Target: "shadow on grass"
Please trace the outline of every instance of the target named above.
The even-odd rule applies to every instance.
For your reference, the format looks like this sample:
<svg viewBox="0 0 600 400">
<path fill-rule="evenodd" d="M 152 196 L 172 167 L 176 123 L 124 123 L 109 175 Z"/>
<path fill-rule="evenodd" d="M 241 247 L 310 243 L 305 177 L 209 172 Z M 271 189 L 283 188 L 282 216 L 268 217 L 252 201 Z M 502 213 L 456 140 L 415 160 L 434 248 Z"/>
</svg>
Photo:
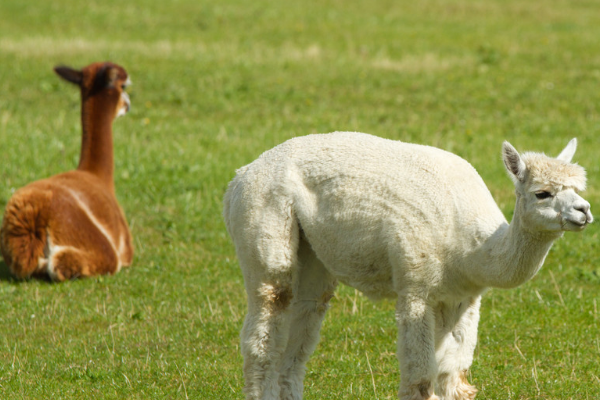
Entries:
<svg viewBox="0 0 600 400">
<path fill-rule="evenodd" d="M 15 278 L 11 273 L 6 263 L 2 260 L 0 263 L 0 282 L 21 283 L 25 283 L 30 279 L 25 279 L 23 280 Z M 51 279 L 46 275 L 37 276 L 30 278 L 34 280 L 43 282 L 52 283 Z"/>
<path fill-rule="evenodd" d="M 12 282 L 16 282 L 17 281 L 11 274 L 8 267 L 4 261 L 0 261 L 0 281 Z"/>
</svg>

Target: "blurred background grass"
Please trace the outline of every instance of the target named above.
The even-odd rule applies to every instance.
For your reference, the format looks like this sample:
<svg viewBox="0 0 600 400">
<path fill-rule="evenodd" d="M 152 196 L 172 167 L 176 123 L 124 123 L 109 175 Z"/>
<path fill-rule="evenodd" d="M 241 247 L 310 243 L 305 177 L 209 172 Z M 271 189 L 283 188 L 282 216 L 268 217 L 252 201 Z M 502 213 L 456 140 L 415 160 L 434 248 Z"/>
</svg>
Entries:
<svg viewBox="0 0 600 400">
<path fill-rule="evenodd" d="M 534 0 L 315 1 L 145 1 L 3 0 L 0 4 L 0 169 L 0 206 L 4 206 L 13 191 L 28 182 L 75 167 L 80 147 L 79 92 L 55 76 L 51 68 L 59 63 L 79 67 L 94 61 L 111 60 L 125 66 L 132 79 L 132 112 L 115 122 L 116 191 L 132 227 L 137 250 L 134 265 L 113 277 L 101 277 L 56 285 L 38 281 L 16 282 L 4 271 L 0 276 L 0 399 L 149 399 L 154 398 L 241 399 L 243 382 L 238 337 L 246 307 L 242 278 L 221 218 L 221 198 L 236 169 L 256 158 L 260 153 L 291 137 L 335 130 L 353 130 L 445 148 L 469 160 L 480 172 L 507 218 L 511 218 L 514 194 L 500 158 L 500 144 L 507 139 L 519 149 L 557 154 L 571 137 L 580 139 L 575 159 L 589 171 L 587 198 L 595 211 L 599 199 L 597 141 L 599 130 L 600 6 L 596 1 Z M 598 308 L 600 281 L 598 230 L 596 223 L 581 234 L 568 234 L 553 247 L 542 270 L 532 282 L 512 291 L 491 290 L 484 298 L 478 346 L 471 376 L 481 399 L 597 399 L 600 395 Z M 340 288 L 322 330 L 322 341 L 308 367 L 304 399 L 394 399 L 400 379 L 396 360 L 393 300 L 372 304 L 350 288 Z"/>
</svg>

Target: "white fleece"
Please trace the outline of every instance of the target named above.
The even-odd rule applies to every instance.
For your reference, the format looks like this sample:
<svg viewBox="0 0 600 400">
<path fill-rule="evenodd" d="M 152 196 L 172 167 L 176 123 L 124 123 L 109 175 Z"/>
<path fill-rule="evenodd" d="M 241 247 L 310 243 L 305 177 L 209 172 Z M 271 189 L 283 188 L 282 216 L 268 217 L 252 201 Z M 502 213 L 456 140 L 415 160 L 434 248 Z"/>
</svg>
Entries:
<svg viewBox="0 0 600 400">
<path fill-rule="evenodd" d="M 339 132 L 294 138 L 262 154 L 256 161 L 238 170 L 224 198 L 224 215 L 227 228 L 235 244 L 248 294 L 249 309 L 242 335 L 242 351 L 245 361 L 246 394 L 248 399 L 301 399 L 305 363 L 316 345 L 323 314 L 337 281 L 353 286 L 372 298 L 397 297 L 397 317 L 399 329 L 398 354 L 402 376 L 400 399 L 438 399 L 466 399 L 474 398 L 476 391 L 463 376 L 470 365 L 476 341 L 480 296 L 487 286 L 514 287 L 531 278 L 538 271 L 553 241 L 565 230 L 580 230 L 592 220 L 588 204 L 576 192 L 586 185 L 584 168 L 569 163 L 577 144 L 573 140 L 557 160 L 537 153 L 520 156 L 507 142 L 503 147 L 505 164 L 516 185 L 517 201 L 514 220 L 509 226 L 480 176 L 467 161 L 449 152 L 432 147 L 384 139 L 361 133 Z M 551 198 L 539 200 L 533 190 L 551 192 Z"/>
</svg>

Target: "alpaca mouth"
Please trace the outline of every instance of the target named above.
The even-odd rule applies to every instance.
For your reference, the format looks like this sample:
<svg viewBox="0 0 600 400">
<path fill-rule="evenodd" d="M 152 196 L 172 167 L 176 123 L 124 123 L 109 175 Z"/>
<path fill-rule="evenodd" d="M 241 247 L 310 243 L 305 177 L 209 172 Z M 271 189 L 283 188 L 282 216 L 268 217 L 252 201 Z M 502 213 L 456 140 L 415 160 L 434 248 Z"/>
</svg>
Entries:
<svg viewBox="0 0 600 400">
<path fill-rule="evenodd" d="M 586 218 L 582 220 L 584 221 L 570 220 L 572 219 L 565 219 L 566 222 L 571 224 L 575 226 L 577 228 L 574 230 L 582 230 L 587 226 L 588 222 L 587 218 Z"/>
</svg>

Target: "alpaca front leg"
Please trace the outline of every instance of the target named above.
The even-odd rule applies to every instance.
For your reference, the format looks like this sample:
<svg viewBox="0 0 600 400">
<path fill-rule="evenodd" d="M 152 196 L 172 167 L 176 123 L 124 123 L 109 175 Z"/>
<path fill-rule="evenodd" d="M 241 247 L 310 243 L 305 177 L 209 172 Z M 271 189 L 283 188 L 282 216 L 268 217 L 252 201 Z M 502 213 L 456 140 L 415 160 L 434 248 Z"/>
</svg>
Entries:
<svg viewBox="0 0 600 400">
<path fill-rule="evenodd" d="M 477 331 L 479 319 L 480 296 L 467 299 L 455 307 L 449 307 L 441 306 L 436 312 L 436 338 L 439 372 L 435 390 L 440 396 L 442 400 L 473 400 L 477 392 L 476 388 L 467 382 L 467 373 L 472 363 L 474 350 L 477 342 Z"/>
<path fill-rule="evenodd" d="M 397 353 L 400 365 L 401 379 L 399 394 L 400 400 L 440 400 L 433 392 L 434 384 L 437 374 L 437 364 L 435 354 L 434 331 L 435 323 L 434 314 L 431 306 L 427 304 L 426 300 L 413 296 L 400 296 L 397 302 L 396 315 L 398 326 L 398 336 Z"/>
</svg>

